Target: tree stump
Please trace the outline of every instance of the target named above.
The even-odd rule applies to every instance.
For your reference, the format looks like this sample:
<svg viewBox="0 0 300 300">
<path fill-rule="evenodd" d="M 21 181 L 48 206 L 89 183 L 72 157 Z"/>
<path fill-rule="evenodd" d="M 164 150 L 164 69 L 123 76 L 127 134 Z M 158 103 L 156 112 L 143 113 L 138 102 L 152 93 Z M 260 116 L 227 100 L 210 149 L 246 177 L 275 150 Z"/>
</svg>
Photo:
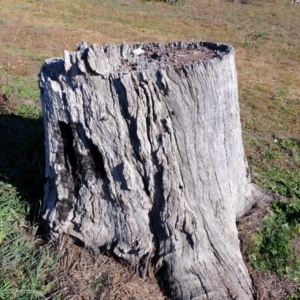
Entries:
<svg viewBox="0 0 300 300">
<path fill-rule="evenodd" d="M 179 42 L 167 44 L 150 43 L 142 45 L 99 46 L 95 44 L 89 47 L 83 41 L 74 52 L 64 51 L 64 58 L 46 60 L 41 70 L 39 82 L 40 86 L 46 137 L 46 175 L 45 196 L 41 213 L 53 237 L 66 233 L 78 239 L 96 251 L 107 251 L 136 268 L 143 275 L 147 275 L 153 267 L 163 290 L 173 299 L 252 299 L 251 281 L 241 255 L 236 222 L 255 202 L 257 189 L 251 184 L 242 141 L 234 51 L 231 46 L 209 42 Z"/>
</svg>

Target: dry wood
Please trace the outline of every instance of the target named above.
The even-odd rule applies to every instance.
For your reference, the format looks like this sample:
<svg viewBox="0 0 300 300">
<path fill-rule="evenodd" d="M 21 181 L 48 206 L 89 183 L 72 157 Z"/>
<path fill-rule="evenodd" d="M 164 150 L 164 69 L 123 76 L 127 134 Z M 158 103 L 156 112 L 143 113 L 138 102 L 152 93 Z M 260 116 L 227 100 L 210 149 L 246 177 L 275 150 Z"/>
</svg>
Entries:
<svg viewBox="0 0 300 300">
<path fill-rule="evenodd" d="M 102 47 L 81 43 L 75 52 L 65 51 L 63 59 L 52 59 L 45 62 L 40 74 L 41 96 L 45 123 L 47 156 L 45 196 L 42 214 L 53 236 L 68 233 L 96 251 L 107 251 L 135 267 L 143 275 L 149 274 L 152 265 L 155 269 L 163 290 L 174 299 L 252 299 L 251 281 L 241 255 L 235 220 L 243 215 L 253 204 L 261 193 L 250 182 L 242 141 L 234 51 L 231 46 L 212 43 L 181 43 L 108 46 Z"/>
</svg>

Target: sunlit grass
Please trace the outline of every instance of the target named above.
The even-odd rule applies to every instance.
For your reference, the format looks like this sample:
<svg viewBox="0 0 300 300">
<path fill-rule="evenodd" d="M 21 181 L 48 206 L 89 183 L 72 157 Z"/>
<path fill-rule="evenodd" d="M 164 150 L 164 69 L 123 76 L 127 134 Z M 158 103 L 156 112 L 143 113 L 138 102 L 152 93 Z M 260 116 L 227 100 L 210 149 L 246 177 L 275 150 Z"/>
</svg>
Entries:
<svg viewBox="0 0 300 300">
<path fill-rule="evenodd" d="M 294 137 L 299 131 L 299 125 L 289 123 L 288 133 L 284 125 L 286 116 L 279 106 L 279 102 L 275 96 L 280 87 L 285 87 L 288 91 L 286 98 L 293 100 L 299 99 L 300 76 L 297 67 L 300 63 L 300 37 L 299 28 L 300 19 L 295 9 L 283 1 L 275 3 L 256 2 L 252 5 L 238 5 L 230 2 L 186 1 L 185 5 L 169 5 L 159 2 L 145 2 L 134 0 L 122 1 L 112 0 L 92 1 L 63 1 L 3 1 L 0 13 L 3 29 L 0 34 L 0 70 L 13 78 L 26 77 L 33 83 L 44 58 L 49 57 L 61 56 L 64 49 L 73 50 L 79 41 L 85 40 L 89 43 L 107 43 L 165 41 L 180 40 L 210 40 L 229 43 L 235 47 L 240 89 L 240 99 L 243 122 L 255 130 L 272 133 L 288 134 L 287 138 Z M 289 104 L 290 111 L 299 111 L 299 100 Z M 249 101 L 257 106 L 249 106 Z M 272 116 L 276 115 L 276 122 Z"/>
<path fill-rule="evenodd" d="M 52 271 L 55 266 L 56 257 L 55 252 L 51 253 L 48 246 L 37 246 L 37 241 L 34 237 L 34 227 L 28 227 L 27 223 L 25 220 L 27 213 L 25 204 L 12 185 L 0 181 L 0 262 L 1 266 L 0 277 L 0 299 L 46 299 L 45 295 L 49 292 L 52 287 L 53 283 L 47 283 L 47 275 Z"/>
<path fill-rule="evenodd" d="M 297 118 L 300 107 L 300 21 L 298 8 L 282 0 L 275 3 L 253 0 L 252 4 L 242 5 L 227 1 L 187 0 L 184 5 L 168 5 L 161 2 L 133 0 L 92 0 L 88 1 L 70 0 L 38 1 L 26 0 L 18 1 L 0 1 L 0 94 L 13 101 L 0 109 L 0 177 L 2 184 L 0 190 L 13 192 L 14 204 L 28 202 L 27 206 L 22 206 L 13 208 L 19 218 L 14 220 L 16 228 L 22 228 L 27 212 L 35 222 L 43 194 L 43 173 L 44 163 L 43 126 L 38 101 L 37 75 L 45 58 L 61 56 L 64 49 L 73 50 L 81 40 L 86 40 L 88 44 L 96 43 L 101 44 L 129 42 L 165 42 L 177 40 L 209 40 L 232 44 L 235 48 L 236 62 L 238 74 L 241 115 L 245 148 L 254 181 L 263 187 L 290 197 L 289 193 L 285 192 L 283 182 L 288 186 L 287 191 L 294 190 L 290 185 L 295 184 L 299 175 L 296 170 L 300 167 L 300 147 L 299 141 L 300 123 Z M 15 278 L 3 278 L 0 284 L 0 292 L 10 288 L 25 289 L 15 283 Z M 8 241 L 9 233 L 2 232 L 2 242 L 7 239 L 8 246 L 15 250 L 20 234 Z M 22 243 L 27 246 L 19 249 L 29 249 L 35 243 L 27 236 Z M 8 207 L 0 209 L 0 214 L 10 217 L 14 215 Z M 265 234 L 263 229 L 254 243 L 263 244 L 262 238 Z M 48 290 L 41 287 L 37 288 L 26 283 L 28 289 L 35 291 Z M 270 227 L 273 223 L 272 218 L 265 226 Z M 282 237 L 291 239 L 283 230 Z M 10 225 L 6 222 L 2 227 L 6 230 Z M 15 294 L 6 299 L 13 299 L 20 296 Z M 298 195 L 293 195 L 293 201 L 297 201 Z M 22 269 L 19 276 L 24 276 Z M 33 293 L 30 297 L 38 295 Z"/>
</svg>

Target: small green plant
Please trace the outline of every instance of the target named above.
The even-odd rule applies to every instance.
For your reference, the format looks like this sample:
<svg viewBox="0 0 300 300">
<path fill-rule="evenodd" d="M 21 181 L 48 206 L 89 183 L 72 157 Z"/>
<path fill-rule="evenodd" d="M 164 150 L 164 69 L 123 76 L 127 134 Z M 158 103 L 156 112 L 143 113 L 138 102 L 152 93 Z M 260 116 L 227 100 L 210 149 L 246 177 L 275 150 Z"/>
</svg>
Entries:
<svg viewBox="0 0 300 300">
<path fill-rule="evenodd" d="M 269 159 L 276 159 L 280 157 L 280 154 L 278 152 L 269 150 L 270 149 L 266 149 L 263 153 L 264 154 L 262 154 L 264 158 Z"/>
<path fill-rule="evenodd" d="M 292 244 L 292 240 L 297 235 L 298 225 L 289 222 L 288 218 L 284 211 L 278 208 L 273 216 L 265 218 L 258 237 L 255 242 L 255 251 L 250 254 L 250 260 L 254 268 L 263 270 L 267 272 L 272 271 L 281 276 L 288 275 L 294 278 L 300 276 L 300 259 L 293 253 Z M 292 210 L 291 213 L 299 213 L 300 211 L 296 210 L 297 211 Z"/>
<path fill-rule="evenodd" d="M 289 140 L 277 139 L 276 141 L 280 148 L 284 150 L 290 150 L 295 149 L 300 150 L 299 143 L 295 141 L 291 140 Z"/>
<path fill-rule="evenodd" d="M 107 288 L 112 283 L 113 279 L 113 275 L 112 273 L 107 271 L 108 272 L 101 273 L 99 277 L 96 278 L 92 281 L 90 283 L 91 288 L 94 290 L 101 288 Z"/>
<path fill-rule="evenodd" d="M 269 167 L 263 171 L 256 177 L 255 182 L 262 186 L 263 188 L 271 191 L 275 193 L 291 199 L 300 199 L 300 170 L 296 169 L 297 170 L 284 170 L 278 167 Z"/>
<path fill-rule="evenodd" d="M 273 94 L 273 99 L 276 100 L 282 100 L 286 98 L 288 94 L 288 88 L 286 87 L 280 87 L 276 89 Z"/>
<path fill-rule="evenodd" d="M 265 217 L 260 230 L 255 237 L 253 244 L 254 245 L 249 254 L 249 259 L 252 265 L 256 269 L 261 269 L 267 273 L 272 272 L 280 276 L 286 276 L 292 280 L 300 281 L 300 252 L 295 250 L 294 245 L 295 241 L 300 238 L 300 172 L 298 169 L 292 170 L 284 170 L 278 167 L 270 167 L 262 171 L 256 179 L 259 184 L 264 188 L 288 198 L 288 201 L 272 202 L 271 207 L 273 212 L 271 216 Z M 297 146 L 294 142 L 290 141 L 278 140 L 276 142 L 282 151 Z M 295 293 L 286 299 L 300 299 L 300 293 Z"/>
<path fill-rule="evenodd" d="M 253 32 L 250 33 L 245 36 L 244 41 L 244 45 L 247 46 L 255 46 L 255 42 L 259 39 L 264 38 L 266 36 L 266 32 L 263 30 L 254 30 L 253 28 Z"/>
</svg>

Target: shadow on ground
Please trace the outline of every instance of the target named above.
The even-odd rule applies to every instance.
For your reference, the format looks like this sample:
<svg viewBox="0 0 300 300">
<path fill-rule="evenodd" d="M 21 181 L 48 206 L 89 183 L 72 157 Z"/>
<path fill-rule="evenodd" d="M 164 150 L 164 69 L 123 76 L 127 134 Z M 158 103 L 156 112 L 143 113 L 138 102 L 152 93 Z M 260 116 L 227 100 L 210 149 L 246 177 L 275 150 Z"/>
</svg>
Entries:
<svg viewBox="0 0 300 300">
<path fill-rule="evenodd" d="M 28 205 L 28 220 L 32 224 L 37 222 L 40 205 L 43 197 L 44 173 L 45 158 L 44 141 L 44 130 L 42 117 L 27 118 L 12 114 L 0 114 L 0 180 L 4 182 L 9 183 L 16 187 L 21 198 L 20 201 L 26 201 Z"/>
</svg>

